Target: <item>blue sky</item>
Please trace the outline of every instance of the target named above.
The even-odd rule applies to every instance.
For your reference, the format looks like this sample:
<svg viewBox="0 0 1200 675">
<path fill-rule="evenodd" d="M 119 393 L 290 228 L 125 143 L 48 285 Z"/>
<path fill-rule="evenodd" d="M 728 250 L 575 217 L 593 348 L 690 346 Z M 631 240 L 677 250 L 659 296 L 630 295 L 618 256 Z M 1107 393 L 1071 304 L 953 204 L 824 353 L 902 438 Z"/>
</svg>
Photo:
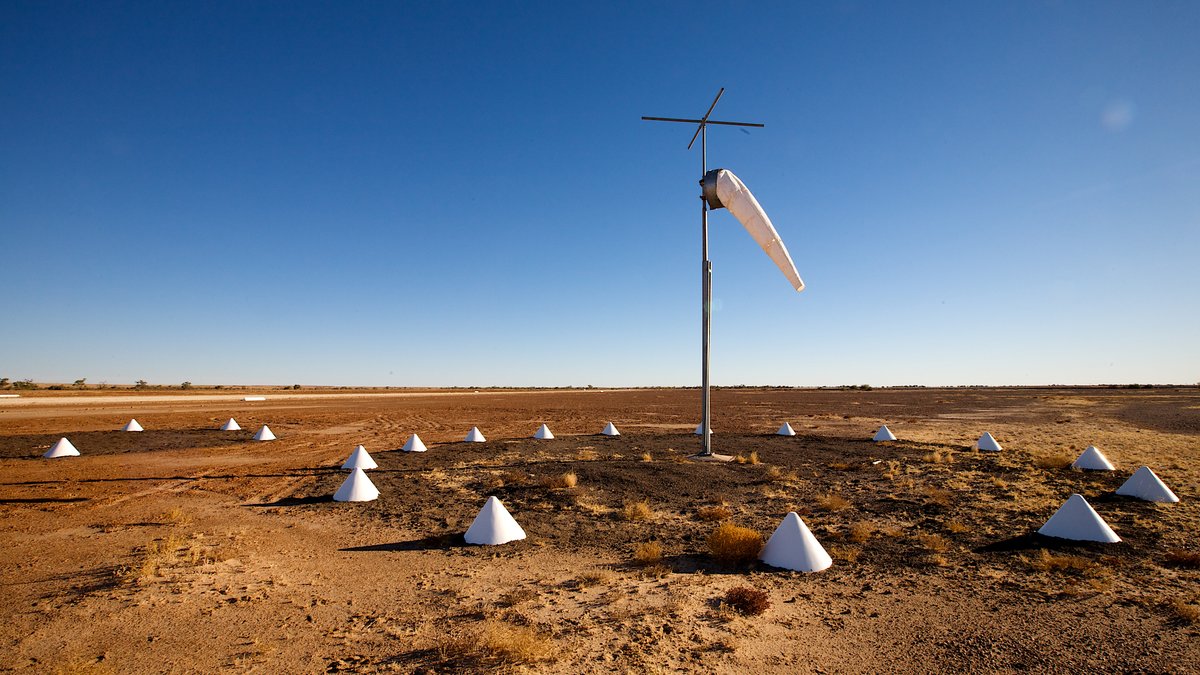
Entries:
<svg viewBox="0 0 1200 675">
<path fill-rule="evenodd" d="M 396 385 L 693 385 L 699 383 L 699 150 L 685 150 L 692 128 L 639 121 L 641 115 L 699 117 L 721 86 L 728 88 L 714 118 L 765 122 L 763 130 L 711 129 L 708 164 L 737 172 L 771 215 L 809 287 L 797 295 L 728 212 L 710 216 L 714 275 L 713 376 L 715 384 L 1006 384 L 1200 381 L 1200 30 L 1200 5 L 1190 2 L 1003 2 L 959 3 L 253 3 L 5 2 L 0 10 L 0 247 L 5 291 L 0 297 L 0 376 L 46 381 Z"/>
</svg>

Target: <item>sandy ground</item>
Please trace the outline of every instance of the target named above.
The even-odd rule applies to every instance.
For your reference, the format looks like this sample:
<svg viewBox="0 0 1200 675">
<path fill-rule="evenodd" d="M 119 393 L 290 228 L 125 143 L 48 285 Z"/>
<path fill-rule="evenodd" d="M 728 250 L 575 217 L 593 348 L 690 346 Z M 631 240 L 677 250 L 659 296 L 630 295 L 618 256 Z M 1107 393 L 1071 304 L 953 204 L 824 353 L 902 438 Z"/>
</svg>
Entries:
<svg viewBox="0 0 1200 675">
<path fill-rule="evenodd" d="M 698 392 L 671 390 L 494 393 L 272 394 L 263 402 L 242 402 L 243 394 L 95 395 L 0 399 L 0 585 L 0 669 L 36 672 L 404 672 L 526 670 L 541 672 L 1200 672 L 1200 506 L 1200 392 L 1195 389 L 927 390 L 873 391 L 720 390 L 714 394 L 715 447 L 743 463 L 693 463 Z M 788 510 L 798 512 L 835 559 L 831 569 L 809 575 L 713 560 L 706 543 L 722 510 L 729 520 L 768 536 Z M 1123 539 L 1119 544 L 1072 544 L 1032 534 L 1073 491 L 1083 494 Z M 501 547 L 467 547 L 461 536 L 486 496 L 501 498 L 530 537 Z M 328 499 L 346 474 L 336 468 L 362 442 L 381 466 L 369 474 L 383 494 L 375 503 L 343 504 Z M 1141 464 L 1149 464 L 1183 501 L 1165 506 L 1118 497 L 1112 491 Z M 1119 467 L 1115 474 L 1079 473 L 1061 464 L 1095 443 Z M 760 615 L 742 615 L 721 598 L 741 585 L 765 592 L 771 606 Z M 39 456 L 62 435 L 72 439 L 82 457 L 45 461 Z M 984 430 L 1005 446 L 999 455 L 968 450 Z M 431 447 L 424 455 L 398 451 L 413 431 Z M 867 440 L 885 421 L 901 440 L 879 444 Z M 280 440 L 257 444 L 250 435 L 265 422 Z M 483 445 L 459 442 L 473 424 L 489 436 Z M 551 442 L 528 438 L 543 421 L 559 436 Z M 595 435 L 611 419 L 623 432 L 617 440 Z M 117 431 L 132 416 L 147 429 L 140 434 Z M 229 416 L 239 419 L 243 432 L 215 431 Z M 653 542 L 662 559 L 636 560 Z M 772 435 L 787 420 L 799 436 Z"/>
</svg>

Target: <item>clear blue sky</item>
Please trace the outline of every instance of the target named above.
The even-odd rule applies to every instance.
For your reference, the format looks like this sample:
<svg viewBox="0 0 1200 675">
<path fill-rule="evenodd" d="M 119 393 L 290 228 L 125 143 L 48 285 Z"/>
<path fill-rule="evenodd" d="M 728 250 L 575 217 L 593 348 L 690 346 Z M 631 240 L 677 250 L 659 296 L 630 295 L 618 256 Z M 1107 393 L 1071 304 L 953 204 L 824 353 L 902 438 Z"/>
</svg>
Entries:
<svg viewBox="0 0 1200 675">
<path fill-rule="evenodd" d="M 727 211 L 712 213 L 714 383 L 732 385 L 1197 382 L 1200 364 L 1200 2 L 833 2 L 735 3 L 9 2 L 0 6 L 0 376 L 44 381 L 402 385 L 693 385 L 699 383 L 699 157 L 686 126 L 641 122 L 640 115 L 699 117 L 721 85 L 728 88 L 714 118 L 766 122 L 763 130 L 712 129 L 708 162 L 737 172 L 770 214 L 810 288 L 797 295 Z"/>
</svg>

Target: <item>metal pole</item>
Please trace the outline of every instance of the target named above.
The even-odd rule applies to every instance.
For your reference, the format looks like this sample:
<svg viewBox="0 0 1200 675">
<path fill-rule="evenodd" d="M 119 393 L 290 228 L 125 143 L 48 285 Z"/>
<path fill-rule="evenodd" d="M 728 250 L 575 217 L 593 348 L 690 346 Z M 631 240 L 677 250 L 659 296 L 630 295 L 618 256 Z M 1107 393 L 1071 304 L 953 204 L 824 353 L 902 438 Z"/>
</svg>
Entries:
<svg viewBox="0 0 1200 675">
<path fill-rule="evenodd" d="M 708 250 L 708 206 L 702 192 L 700 200 L 702 204 L 702 445 L 701 456 L 709 456 L 713 454 L 711 440 L 710 354 L 711 318 L 711 285 L 712 271 Z M 702 178 L 707 173 L 706 162 L 706 125 L 701 123 L 702 159 Z"/>
</svg>

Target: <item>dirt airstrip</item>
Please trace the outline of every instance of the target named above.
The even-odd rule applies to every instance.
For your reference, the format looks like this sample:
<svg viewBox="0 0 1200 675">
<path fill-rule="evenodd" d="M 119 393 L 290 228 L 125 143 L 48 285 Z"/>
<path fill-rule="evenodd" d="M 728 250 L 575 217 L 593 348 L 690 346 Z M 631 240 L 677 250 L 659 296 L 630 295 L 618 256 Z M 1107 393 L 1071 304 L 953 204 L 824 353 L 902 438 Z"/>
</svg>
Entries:
<svg viewBox="0 0 1200 675">
<path fill-rule="evenodd" d="M 45 395 L 0 400 L 0 669 L 34 672 L 410 672 L 518 670 L 541 672 L 1200 672 L 1200 392 L 1196 389 L 735 390 L 714 392 L 714 446 L 741 459 L 725 464 L 692 462 L 699 395 L 695 390 L 354 393 L 311 395 L 265 391 L 266 401 L 245 402 L 239 394 Z M 830 569 L 809 575 L 713 560 L 706 541 L 722 520 L 769 535 L 788 511 L 797 511 L 835 560 Z M 1071 493 L 1082 493 L 1123 540 L 1116 544 L 1075 544 L 1032 534 Z M 461 536 L 488 495 L 497 495 L 529 535 L 526 540 L 497 547 L 466 546 Z M 369 475 L 383 494 L 373 503 L 342 504 L 329 499 L 346 474 L 337 467 L 360 442 L 380 465 Z M 1113 490 L 1145 463 L 1183 500 L 1169 506 L 1117 497 Z M 735 586 L 764 591 L 770 606 L 760 614 L 742 614 L 722 598 Z M 1064 465 L 1093 443 L 1117 465 L 1116 473 L 1079 472 Z M 39 456 L 62 435 L 80 449 L 81 457 L 46 461 Z M 984 430 L 1005 446 L 998 455 L 969 449 Z M 399 452 L 414 431 L 430 446 L 425 454 Z M 868 440 L 884 422 L 900 437 L 893 443 Z M 264 422 L 280 437 L 265 444 L 250 439 Z M 470 426 L 480 426 L 487 443 L 460 443 Z M 558 437 L 545 442 L 529 438 L 544 421 Z M 118 431 L 133 416 L 147 429 L 139 434 Z M 622 430 L 619 439 L 597 435 L 608 420 Z M 794 438 L 773 435 L 784 420 L 798 431 Z M 215 431 L 230 416 L 244 431 Z"/>
</svg>

